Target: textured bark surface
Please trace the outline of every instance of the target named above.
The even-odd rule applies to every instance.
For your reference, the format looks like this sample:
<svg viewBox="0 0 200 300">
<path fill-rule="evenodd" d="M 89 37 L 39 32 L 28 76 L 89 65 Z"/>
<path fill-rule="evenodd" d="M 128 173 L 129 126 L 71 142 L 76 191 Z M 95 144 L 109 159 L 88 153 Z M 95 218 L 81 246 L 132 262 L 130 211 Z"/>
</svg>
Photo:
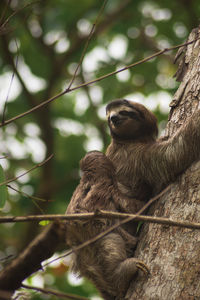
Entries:
<svg viewBox="0 0 200 300">
<path fill-rule="evenodd" d="M 136 256 L 147 264 L 150 270 L 150 274 L 148 278 L 139 275 L 131 284 L 127 294 L 127 299 L 160 300 L 200 300 L 200 230 L 185 229 L 154 224 L 144 224 L 140 237 L 141 239 L 136 251 Z M 166 131 L 166 137 L 172 135 L 200 105 L 200 40 L 179 50 L 176 57 L 179 61 L 179 65 L 176 77 L 181 83 L 171 103 L 171 110 Z M 173 220 L 185 220 L 189 221 L 200 222 L 200 187 L 199 183 L 200 175 L 200 162 L 196 162 L 182 175 L 171 186 L 171 190 L 154 204 L 150 209 L 149 214 L 162 217 L 167 217 Z M 192 31 L 189 37 L 189 41 L 200 37 L 200 27 Z"/>
</svg>

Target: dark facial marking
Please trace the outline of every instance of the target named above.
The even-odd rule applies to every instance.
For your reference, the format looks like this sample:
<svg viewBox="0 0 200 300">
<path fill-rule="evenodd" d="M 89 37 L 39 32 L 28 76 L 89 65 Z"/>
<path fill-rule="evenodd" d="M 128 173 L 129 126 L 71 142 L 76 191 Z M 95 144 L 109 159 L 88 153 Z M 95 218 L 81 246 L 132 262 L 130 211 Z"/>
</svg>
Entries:
<svg viewBox="0 0 200 300">
<path fill-rule="evenodd" d="M 118 100 L 114 100 L 108 104 L 106 108 L 106 112 L 110 111 L 113 108 L 121 106 L 125 106 L 131 108 L 131 109 L 136 111 L 137 112 L 131 111 L 133 112 L 129 111 L 122 110 L 119 114 L 124 116 L 128 116 L 132 118 L 136 118 L 137 113 L 142 119 L 144 119 L 144 115 L 142 111 L 137 108 L 134 104 L 129 102 L 128 100 L 124 99 L 116 99 Z"/>
<path fill-rule="evenodd" d="M 137 111 L 128 111 L 124 110 L 119 112 L 120 117 L 121 116 L 128 117 L 133 119 L 140 120 L 142 118 L 143 120 L 143 114 L 142 114 L 138 111 L 135 109 Z"/>
<path fill-rule="evenodd" d="M 125 110 L 122 111 L 121 112 L 120 110 L 119 115 L 124 116 L 129 116 L 129 117 L 134 114 L 136 114 L 134 112 L 130 112 Z"/>
</svg>

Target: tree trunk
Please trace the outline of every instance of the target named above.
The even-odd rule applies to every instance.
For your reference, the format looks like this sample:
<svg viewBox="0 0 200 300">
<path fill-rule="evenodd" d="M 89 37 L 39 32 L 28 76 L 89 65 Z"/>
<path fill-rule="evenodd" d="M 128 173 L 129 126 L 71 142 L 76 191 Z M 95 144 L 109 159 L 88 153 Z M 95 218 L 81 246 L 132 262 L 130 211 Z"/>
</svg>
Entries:
<svg viewBox="0 0 200 300">
<path fill-rule="evenodd" d="M 131 284 L 127 294 L 127 299 L 158 300 L 200 300 L 200 230 L 185 229 L 154 224 L 144 224 L 141 232 L 140 239 L 135 256 L 145 262 L 148 266 L 150 270 L 150 275 L 146 278 L 140 275 Z M 192 44 L 179 49 L 177 56 L 178 60 L 182 54 L 176 77 L 181 83 L 175 95 L 171 104 L 171 110 L 165 136 L 171 136 L 186 120 L 191 115 L 193 111 L 200 107 L 199 103 L 200 99 L 200 39 Z M 154 204 L 148 213 L 157 216 L 167 217 L 173 220 L 184 220 L 196 222 L 200 222 L 200 187 L 199 183 L 200 173 L 200 162 L 196 162 L 171 185 L 171 190 Z M 200 27 L 190 32 L 189 41 L 193 40 L 200 37 Z"/>
</svg>

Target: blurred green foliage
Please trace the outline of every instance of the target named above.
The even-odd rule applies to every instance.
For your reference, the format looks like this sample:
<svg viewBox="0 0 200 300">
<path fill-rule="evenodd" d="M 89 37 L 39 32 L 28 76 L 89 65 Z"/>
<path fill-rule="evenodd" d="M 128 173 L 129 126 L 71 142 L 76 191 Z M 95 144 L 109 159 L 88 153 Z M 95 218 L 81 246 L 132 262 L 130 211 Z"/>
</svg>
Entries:
<svg viewBox="0 0 200 300">
<path fill-rule="evenodd" d="M 105 120 L 105 104 L 115 98 L 125 97 L 131 100 L 140 101 L 154 111 L 158 118 L 162 131 L 167 114 L 169 102 L 178 85 L 173 78 L 176 68 L 173 62 L 175 52 L 169 52 L 153 60 L 89 86 L 64 95 L 47 106 L 2 128 L 0 132 L 1 138 L 0 150 L 2 155 L 8 154 L 8 158 L 1 160 L 7 178 L 16 177 L 53 153 L 55 157 L 44 166 L 9 184 L 22 193 L 18 193 L 9 187 L 9 198 L 0 214 L 5 215 L 24 215 L 40 213 L 64 213 L 71 196 L 79 181 L 79 161 L 87 151 L 94 149 L 105 151 L 110 139 Z M 2 0 L 0 4 L 1 24 L 10 16 L 6 29 L 0 37 L 0 111 L 2 119 L 4 103 L 8 97 L 5 119 L 9 119 L 27 110 L 67 88 L 79 61 L 90 30 L 99 12 L 103 1 L 87 0 L 78 1 L 70 0 L 43 0 L 34 2 L 29 6 L 25 0 Z M 97 26 L 80 69 L 74 82 L 74 86 L 99 77 L 143 58 L 159 50 L 184 42 L 192 29 L 199 24 L 200 4 L 198 0 L 160 1 L 132 1 L 109 0 Z M 0 225 L 0 259 L 19 253 L 42 227 L 38 225 L 26 223 L 22 224 L 8 224 Z M 97 292 L 88 281 L 74 286 L 68 278 L 68 262 L 60 262 L 57 266 L 49 267 L 46 272 L 35 279 L 29 279 L 29 283 L 44 282 L 45 286 L 62 291 L 91 297 Z M 26 197 L 24 193 L 45 199 L 47 201 L 34 201 Z M 34 294 L 32 299 L 44 299 L 44 295 Z M 45 299 L 55 299 L 55 297 L 46 296 Z M 13 68 L 15 76 L 12 82 Z"/>
</svg>

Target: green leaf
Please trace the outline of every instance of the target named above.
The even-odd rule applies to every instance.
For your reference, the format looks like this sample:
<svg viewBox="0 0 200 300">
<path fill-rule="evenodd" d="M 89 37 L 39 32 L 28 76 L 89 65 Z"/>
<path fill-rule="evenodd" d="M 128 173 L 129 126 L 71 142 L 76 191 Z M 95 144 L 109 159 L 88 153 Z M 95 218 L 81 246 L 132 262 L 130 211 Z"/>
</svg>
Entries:
<svg viewBox="0 0 200 300">
<path fill-rule="evenodd" d="M 138 233 L 140 229 L 144 222 L 143 221 L 139 221 L 137 228 L 137 231 L 136 232 Z"/>
<path fill-rule="evenodd" d="M 45 220 L 42 221 L 41 222 L 40 220 L 39 225 L 44 226 L 48 225 L 50 222 L 51 221 Z"/>
<path fill-rule="evenodd" d="M 6 185 L 2 185 L 1 187 L 0 185 L 0 211 L 3 208 L 7 199 L 7 187 Z M 0 183 L 5 182 L 5 177 L 3 169 L 1 165 L 0 166 Z"/>
</svg>

